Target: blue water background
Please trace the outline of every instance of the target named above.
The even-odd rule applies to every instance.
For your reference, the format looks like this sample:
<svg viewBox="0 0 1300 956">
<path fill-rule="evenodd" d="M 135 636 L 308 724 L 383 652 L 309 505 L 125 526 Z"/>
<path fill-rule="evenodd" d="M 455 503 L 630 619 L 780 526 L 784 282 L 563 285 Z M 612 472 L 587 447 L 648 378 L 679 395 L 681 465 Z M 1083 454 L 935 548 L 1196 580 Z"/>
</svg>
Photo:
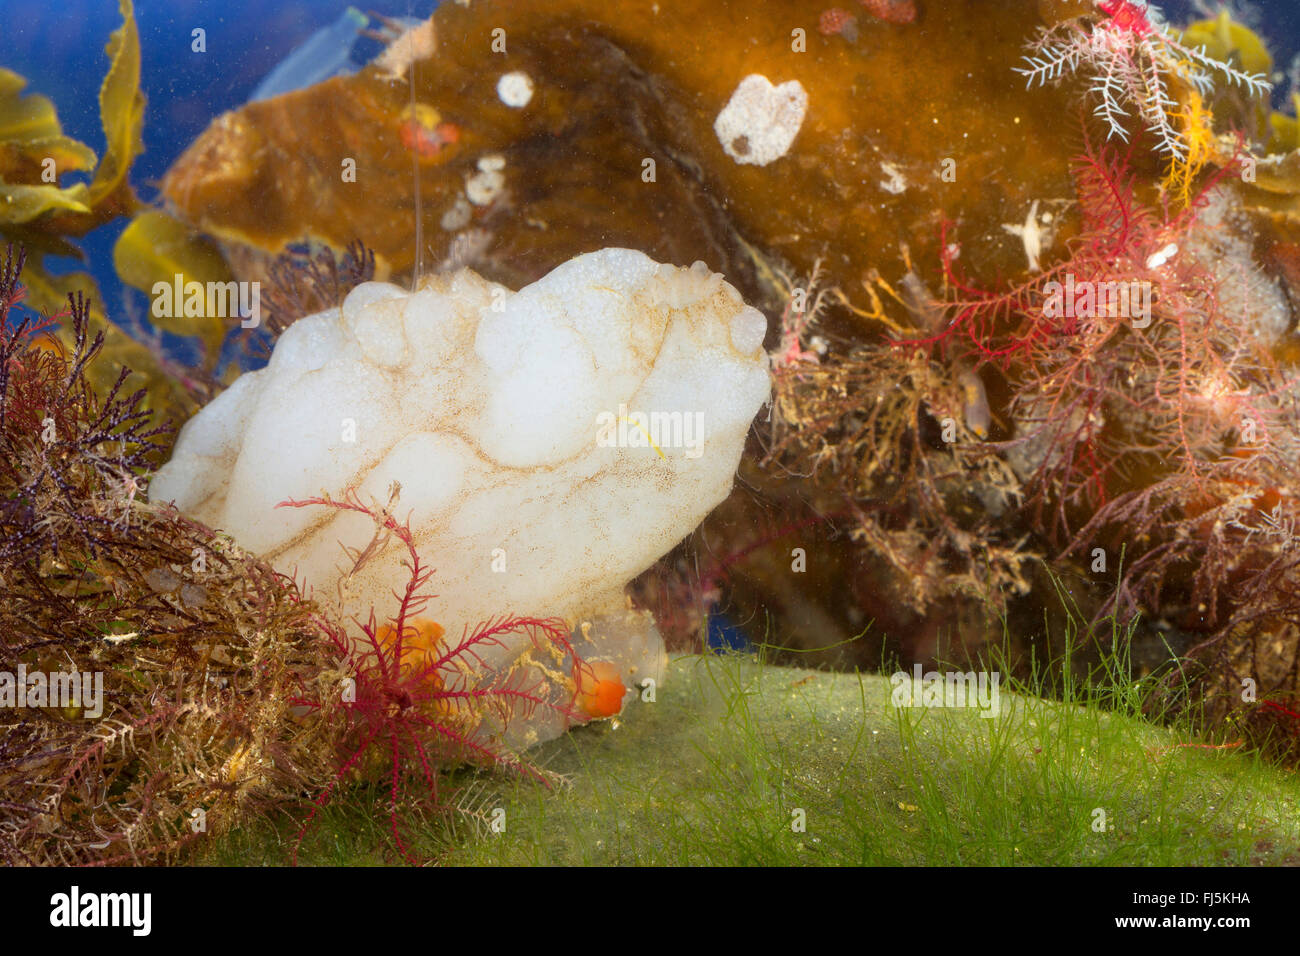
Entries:
<svg viewBox="0 0 1300 956">
<path fill-rule="evenodd" d="M 148 100 L 143 135 L 145 150 L 132 167 L 131 181 L 144 203 L 158 199 L 157 184 L 165 171 L 218 114 L 244 104 L 260 81 L 319 29 L 335 23 L 350 5 L 391 17 L 428 16 L 437 4 L 428 0 L 270 0 L 256 3 L 249 0 L 136 0 L 135 9 L 142 50 L 142 88 Z M 38 92 L 53 99 L 65 132 L 102 154 L 104 144 L 97 95 L 109 63 L 103 51 L 111 33 L 122 24 L 116 0 L 0 0 L 0 65 L 17 72 L 29 80 L 26 92 Z M 109 223 L 79 241 L 111 315 L 143 311 L 144 296 L 120 285 L 112 266 L 112 248 L 127 221 Z M 379 42 L 362 38 L 353 52 L 363 63 L 383 49 Z M 85 270 L 87 265 L 71 260 L 46 260 L 53 272 Z M 193 29 L 205 30 L 206 53 L 191 52 Z"/>
</svg>

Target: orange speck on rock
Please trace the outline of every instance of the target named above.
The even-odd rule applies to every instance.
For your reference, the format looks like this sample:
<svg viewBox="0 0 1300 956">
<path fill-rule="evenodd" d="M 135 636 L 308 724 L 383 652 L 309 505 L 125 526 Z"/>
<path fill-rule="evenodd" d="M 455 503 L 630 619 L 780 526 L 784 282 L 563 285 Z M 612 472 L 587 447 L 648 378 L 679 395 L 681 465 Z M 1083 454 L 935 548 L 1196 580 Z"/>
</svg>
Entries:
<svg viewBox="0 0 1300 956">
<path fill-rule="evenodd" d="M 425 103 L 417 103 L 403 109 L 398 131 L 401 140 L 405 148 L 416 153 L 421 160 L 438 158 L 446 146 L 460 140 L 460 129 L 456 124 L 443 121 L 437 110 Z"/>
<path fill-rule="evenodd" d="M 415 120 L 407 120 L 398 128 L 403 145 L 409 150 L 416 152 L 421 159 L 432 159 L 438 157 L 446 146 L 459 140 L 460 130 L 455 124 L 442 122 L 432 129 L 427 128 Z"/>
<path fill-rule="evenodd" d="M 577 681 L 578 705 L 593 719 L 612 717 L 621 711 L 626 688 L 622 682 L 619 669 L 612 663 L 605 661 L 587 662 L 579 669 Z"/>
</svg>

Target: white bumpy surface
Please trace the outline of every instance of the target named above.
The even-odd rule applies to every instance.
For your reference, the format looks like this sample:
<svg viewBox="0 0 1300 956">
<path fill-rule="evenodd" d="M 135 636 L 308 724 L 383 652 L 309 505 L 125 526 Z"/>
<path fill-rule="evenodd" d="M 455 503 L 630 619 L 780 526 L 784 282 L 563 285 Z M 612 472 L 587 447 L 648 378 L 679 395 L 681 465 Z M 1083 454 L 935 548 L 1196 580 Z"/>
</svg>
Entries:
<svg viewBox="0 0 1300 956">
<path fill-rule="evenodd" d="M 452 638 L 486 618 L 509 614 L 565 617 L 574 623 L 577 650 L 589 659 L 614 662 L 630 689 L 661 672 L 663 644 L 649 619 L 626 611 L 623 586 L 691 532 L 730 491 L 751 420 L 769 395 L 764 316 L 700 262 L 688 269 L 658 264 L 637 250 L 607 249 L 576 257 L 514 294 L 468 270 L 427 278 L 414 294 L 387 283 L 367 283 L 353 290 L 340 308 L 299 319 L 281 335 L 266 369 L 245 374 L 182 428 L 171 460 L 152 480 L 149 495 L 221 530 L 350 615 L 387 618 L 408 575 L 396 540 L 364 563 L 339 592 L 343 572 L 351 567 L 340 545 L 363 549 L 375 534 L 370 517 L 321 507 L 277 508 L 277 502 L 357 491 L 363 502 L 385 505 L 393 482 L 401 484 L 394 515 L 408 521 L 422 559 L 436 570 L 425 615 L 438 621 Z M 703 444 L 695 448 L 626 440 L 621 448 L 598 440 L 600 417 L 675 412 L 703 416 Z M 516 739 L 525 743 L 555 735 L 563 726 L 536 726 Z M 523 650 L 523 638 L 487 663 L 498 667 Z"/>
</svg>

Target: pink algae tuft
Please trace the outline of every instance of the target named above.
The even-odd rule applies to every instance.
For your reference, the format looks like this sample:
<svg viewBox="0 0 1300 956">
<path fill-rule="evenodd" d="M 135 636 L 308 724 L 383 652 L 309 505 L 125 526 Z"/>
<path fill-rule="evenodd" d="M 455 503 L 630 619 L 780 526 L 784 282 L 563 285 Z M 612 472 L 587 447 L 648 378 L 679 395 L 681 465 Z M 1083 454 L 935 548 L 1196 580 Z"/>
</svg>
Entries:
<svg viewBox="0 0 1300 956">
<path fill-rule="evenodd" d="M 857 31 L 857 19 L 848 11 L 839 7 L 831 7 L 820 13 L 818 31 L 825 36 L 841 35 L 851 42 L 856 39 Z"/>
<path fill-rule="evenodd" d="M 860 0 L 863 7 L 875 18 L 894 24 L 906 24 L 914 22 L 917 18 L 917 10 L 914 0 Z"/>
<path fill-rule="evenodd" d="M 1154 31 L 1155 27 L 1148 18 L 1144 8 L 1127 0 L 1102 0 L 1098 4 L 1099 8 L 1110 17 L 1113 24 L 1118 29 L 1131 32 L 1139 36 L 1145 36 Z"/>
</svg>

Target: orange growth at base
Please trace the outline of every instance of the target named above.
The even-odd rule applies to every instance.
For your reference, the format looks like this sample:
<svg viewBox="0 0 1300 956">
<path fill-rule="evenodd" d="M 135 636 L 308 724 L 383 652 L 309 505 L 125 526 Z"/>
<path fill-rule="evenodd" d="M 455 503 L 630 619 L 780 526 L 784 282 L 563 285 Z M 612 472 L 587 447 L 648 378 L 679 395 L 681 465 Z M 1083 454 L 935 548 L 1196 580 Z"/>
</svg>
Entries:
<svg viewBox="0 0 1300 956">
<path fill-rule="evenodd" d="M 444 633 L 444 628 L 435 621 L 425 618 L 416 618 L 407 625 L 402 641 L 400 668 L 404 673 L 425 666 L 439 655 L 439 645 Z M 386 654 L 393 654 L 396 633 L 394 628 L 387 623 L 378 628 L 375 635 L 377 642 Z M 436 683 L 440 683 L 436 675 L 432 674 L 428 676 Z"/>
<path fill-rule="evenodd" d="M 620 713 L 626 689 L 622 682 L 619 670 L 614 664 L 604 661 L 588 663 L 580 668 L 577 676 L 578 686 L 578 703 L 584 712 L 594 719 L 610 717 Z"/>
</svg>

